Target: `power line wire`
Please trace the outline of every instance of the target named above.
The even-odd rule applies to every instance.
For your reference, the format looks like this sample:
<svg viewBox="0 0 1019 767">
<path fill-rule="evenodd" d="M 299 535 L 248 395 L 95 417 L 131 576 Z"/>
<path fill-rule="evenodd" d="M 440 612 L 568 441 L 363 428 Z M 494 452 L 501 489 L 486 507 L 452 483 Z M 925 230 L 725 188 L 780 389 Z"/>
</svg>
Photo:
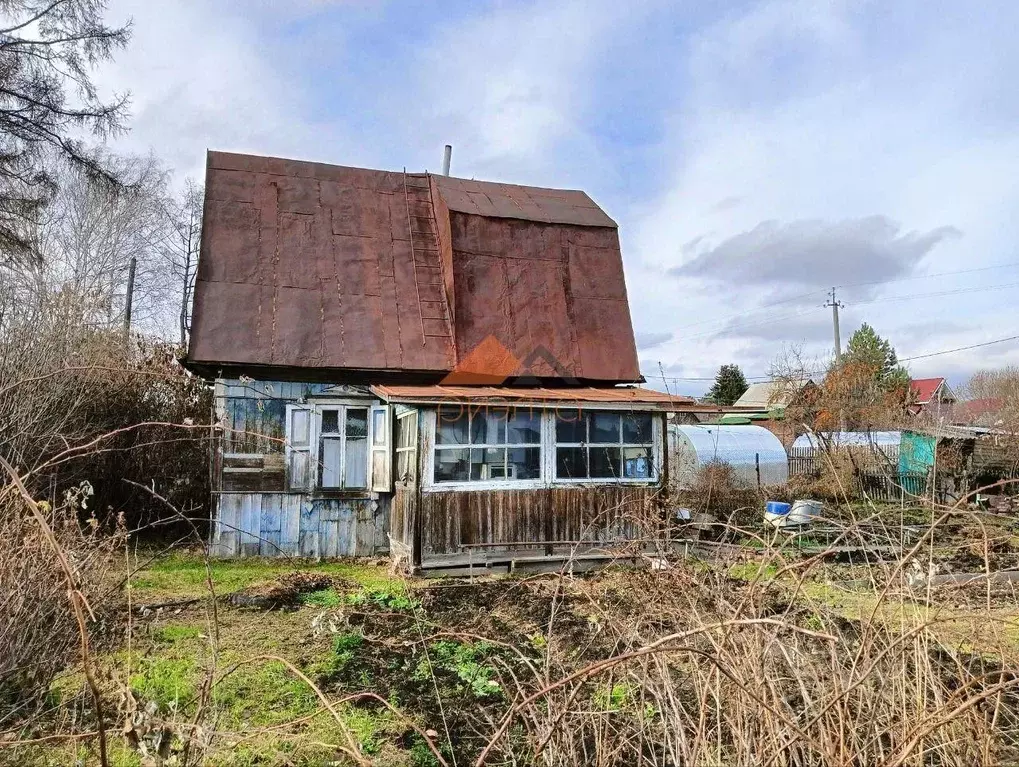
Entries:
<svg viewBox="0 0 1019 767">
<path fill-rule="evenodd" d="M 900 363 L 907 362 L 955 353 L 999 344 L 1019 340 L 1019 335 L 1011 336 L 979 343 L 907 357 L 899 358 Z M 646 378 L 673 381 L 714 381 L 716 377 L 667 377 L 663 375 L 657 375 L 646 373 L 641 374 Z M 747 381 L 771 381 L 782 380 L 771 376 L 744 376 Z M 804 371 L 804 375 L 810 376 L 825 373 L 826 369 L 810 371 Z"/>
<path fill-rule="evenodd" d="M 911 281 L 946 276 L 952 276 L 956 275 L 989 271 L 999 269 L 1019 267 L 1019 262 L 1009 262 L 1007 263 L 977 268 L 936 273 L 883 280 L 836 285 L 839 288 L 846 288 Z"/>
</svg>

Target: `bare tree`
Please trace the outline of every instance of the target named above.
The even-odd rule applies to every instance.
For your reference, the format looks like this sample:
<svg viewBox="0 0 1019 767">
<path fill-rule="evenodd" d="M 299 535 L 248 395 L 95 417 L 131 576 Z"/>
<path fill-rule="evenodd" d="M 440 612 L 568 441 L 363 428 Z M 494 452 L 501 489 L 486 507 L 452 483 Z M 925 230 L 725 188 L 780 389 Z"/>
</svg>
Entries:
<svg viewBox="0 0 1019 767">
<path fill-rule="evenodd" d="M 16 261 L 36 260 L 39 255 L 31 236 L 40 213 L 55 193 L 59 182 L 41 161 L 52 152 L 90 177 L 116 185 L 119 179 L 100 153 L 87 147 L 80 137 L 89 134 L 102 139 L 121 130 L 129 101 L 124 94 L 107 101 L 99 96 L 90 76 L 95 65 L 110 58 L 113 51 L 125 45 L 129 37 L 129 26 L 111 27 L 103 25 L 104 0 L 0 0 L 0 255 L 0 260 Z"/>
<path fill-rule="evenodd" d="M 189 177 L 180 196 L 168 200 L 165 210 L 168 221 L 168 232 L 162 248 L 179 300 L 178 324 L 180 345 L 185 346 L 190 332 L 191 308 L 202 229 L 202 220 L 204 196 L 204 187 Z"/>
<path fill-rule="evenodd" d="M 35 283 L 49 291 L 62 290 L 76 295 L 88 321 L 99 327 L 114 327 L 121 322 L 125 304 L 127 277 L 131 262 L 137 262 L 132 318 L 142 329 L 162 335 L 170 328 L 176 291 L 174 279 L 161 251 L 171 232 L 164 211 L 169 175 L 153 157 L 120 157 L 101 151 L 98 156 L 123 182 L 116 188 L 97 180 L 77 166 L 64 164 L 59 175 L 60 188 L 41 220 L 37 236 L 38 248 L 44 258 L 31 269 L 36 273 Z"/>
</svg>

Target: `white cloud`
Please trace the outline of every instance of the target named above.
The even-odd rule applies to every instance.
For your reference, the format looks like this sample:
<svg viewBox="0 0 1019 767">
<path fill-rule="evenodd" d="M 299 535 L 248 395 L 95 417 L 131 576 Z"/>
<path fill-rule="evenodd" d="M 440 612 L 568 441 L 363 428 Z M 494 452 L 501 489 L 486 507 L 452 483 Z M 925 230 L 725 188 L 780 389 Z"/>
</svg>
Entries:
<svg viewBox="0 0 1019 767">
<path fill-rule="evenodd" d="M 779 351 L 781 340 L 808 339 L 808 350 L 824 350 L 824 289 L 833 285 L 960 270 L 1017 261 L 1013 245 L 1019 230 L 1011 212 L 1019 205 L 1019 130 L 1015 129 L 1019 100 L 1000 76 L 1015 66 L 1016 52 L 1005 30 L 1019 21 L 1019 9 L 1004 2 L 981 13 L 941 12 L 916 4 L 891 12 L 872 5 L 778 1 L 762 3 L 693 34 L 686 61 L 690 87 L 671 115 L 669 183 L 640 219 L 630 241 L 629 291 L 645 298 L 633 304 L 636 326 L 646 332 L 674 332 L 674 340 L 655 350 L 666 361 L 685 364 L 687 375 L 704 375 L 742 354 L 747 373 L 758 374 L 748 363 Z M 855 289 L 843 294 L 850 306 L 846 317 L 880 326 L 904 356 L 1002 337 L 1019 322 L 1019 309 L 1003 293 L 851 306 L 868 292 Z M 867 289 L 878 297 L 992 284 L 1000 271 L 911 283 L 892 283 Z M 785 310 L 745 313 L 813 287 L 816 313 L 776 320 Z M 921 345 L 898 327 L 928 319 L 928 334 Z M 916 361 L 914 370 L 927 374 L 949 364 L 946 356 Z M 705 317 L 744 313 L 743 319 L 704 325 Z M 941 328 L 945 319 L 961 318 L 966 330 Z M 983 352 L 957 358 L 979 366 Z M 799 285 L 792 291 L 782 285 L 781 273 Z M 1019 358 L 1019 345 L 1003 355 Z M 662 273 L 678 274 L 663 286 Z M 883 221 L 877 228 L 857 224 Z"/>
<path fill-rule="evenodd" d="M 130 133 L 114 142 L 119 151 L 142 153 L 153 151 L 182 177 L 188 174 L 203 177 L 206 149 L 214 149 L 309 157 L 319 142 L 331 146 L 330 158 L 343 158 L 341 137 L 332 132 L 327 142 L 316 136 L 316 124 L 301 113 L 306 111 L 307 83 L 288 81 L 272 63 L 258 27 L 243 7 L 233 8 L 208 0 L 179 3 L 153 3 L 142 0 L 113 0 L 105 17 L 111 24 L 132 17 L 134 35 L 127 49 L 117 54 L 114 63 L 103 67 L 97 82 L 106 90 L 132 93 Z"/>
</svg>

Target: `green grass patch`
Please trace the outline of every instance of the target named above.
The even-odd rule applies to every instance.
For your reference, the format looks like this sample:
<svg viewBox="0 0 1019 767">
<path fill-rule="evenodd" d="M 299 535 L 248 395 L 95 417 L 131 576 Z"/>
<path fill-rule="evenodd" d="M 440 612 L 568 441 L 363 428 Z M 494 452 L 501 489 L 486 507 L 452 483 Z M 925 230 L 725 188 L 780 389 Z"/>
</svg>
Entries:
<svg viewBox="0 0 1019 767">
<path fill-rule="evenodd" d="M 183 710 L 195 700 L 198 671 L 195 661 L 189 657 L 157 656 L 143 656 L 137 660 L 137 668 L 130 678 L 130 685 L 133 692 L 145 701 L 153 701 L 159 705 L 162 711 L 175 710 Z"/>
<path fill-rule="evenodd" d="M 214 689 L 212 699 L 215 706 L 221 710 L 224 726 L 228 729 L 242 731 L 249 727 L 261 727 L 281 724 L 315 712 L 319 708 L 320 703 L 315 692 L 284 665 L 275 660 L 262 663 L 243 665 L 220 681 Z"/>
<path fill-rule="evenodd" d="M 632 686 L 625 682 L 618 682 L 611 685 L 601 685 L 594 691 L 594 704 L 600 711 L 621 711 L 630 700 L 634 690 Z"/>
<path fill-rule="evenodd" d="M 300 596 L 300 601 L 303 605 L 320 608 L 334 608 L 343 604 L 343 598 L 332 588 L 328 588 L 304 594 Z"/>
<path fill-rule="evenodd" d="M 159 627 L 153 630 L 152 635 L 153 641 L 164 643 L 175 643 L 194 639 L 198 639 L 201 635 L 201 630 L 194 626 L 178 624 L 172 624 L 165 626 Z"/>
<path fill-rule="evenodd" d="M 497 671 L 491 661 L 496 652 L 496 646 L 486 642 L 465 642 L 440 640 L 430 644 L 428 655 L 422 655 L 412 675 L 415 680 L 421 681 L 428 680 L 433 674 L 454 677 L 457 681 L 455 685 L 457 692 L 465 693 L 469 692 L 473 697 L 481 699 L 494 699 L 503 697 L 502 688 L 496 679 Z"/>
<path fill-rule="evenodd" d="M 420 601 L 410 597 L 401 581 L 398 588 L 367 587 L 347 597 L 347 602 L 354 606 L 373 606 L 385 610 L 398 612 L 403 611 L 412 611 L 420 607 Z"/>
<path fill-rule="evenodd" d="M 768 564 L 752 561 L 732 565 L 728 570 L 729 577 L 737 580 L 741 580 L 749 582 L 756 581 L 768 581 L 774 579 L 778 572 L 779 568 L 777 564 L 770 563 Z"/>
<path fill-rule="evenodd" d="M 297 571 L 322 573 L 350 580 L 366 588 L 401 593 L 405 590 L 403 581 L 389 573 L 386 567 L 363 562 L 341 561 L 319 562 L 308 560 L 294 560 L 271 558 L 245 558 L 232 560 L 210 560 L 209 568 L 217 595 L 224 595 L 252 585 L 269 581 L 284 573 Z M 172 554 L 159 559 L 132 576 L 131 583 L 136 599 L 140 601 L 159 595 L 181 598 L 201 597 L 208 594 L 206 563 L 201 556 L 183 554 Z"/>
</svg>

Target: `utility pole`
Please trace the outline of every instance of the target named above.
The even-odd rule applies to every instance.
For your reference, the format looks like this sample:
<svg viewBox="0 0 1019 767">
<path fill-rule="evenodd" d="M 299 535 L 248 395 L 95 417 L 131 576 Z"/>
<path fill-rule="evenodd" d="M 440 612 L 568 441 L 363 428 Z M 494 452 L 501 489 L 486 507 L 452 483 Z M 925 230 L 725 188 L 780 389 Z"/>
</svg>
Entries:
<svg viewBox="0 0 1019 767">
<path fill-rule="evenodd" d="M 130 332 L 133 298 L 133 294 L 137 261 L 136 257 L 132 257 L 130 261 L 128 275 L 126 290 L 123 329 L 123 335 L 125 347 L 128 345 L 130 338 Z"/>
<path fill-rule="evenodd" d="M 839 319 L 839 309 L 845 306 L 836 299 L 836 288 L 832 286 L 829 301 L 823 306 L 832 308 L 833 319 L 834 341 L 836 364 L 841 364 L 841 349 Z"/>
</svg>

